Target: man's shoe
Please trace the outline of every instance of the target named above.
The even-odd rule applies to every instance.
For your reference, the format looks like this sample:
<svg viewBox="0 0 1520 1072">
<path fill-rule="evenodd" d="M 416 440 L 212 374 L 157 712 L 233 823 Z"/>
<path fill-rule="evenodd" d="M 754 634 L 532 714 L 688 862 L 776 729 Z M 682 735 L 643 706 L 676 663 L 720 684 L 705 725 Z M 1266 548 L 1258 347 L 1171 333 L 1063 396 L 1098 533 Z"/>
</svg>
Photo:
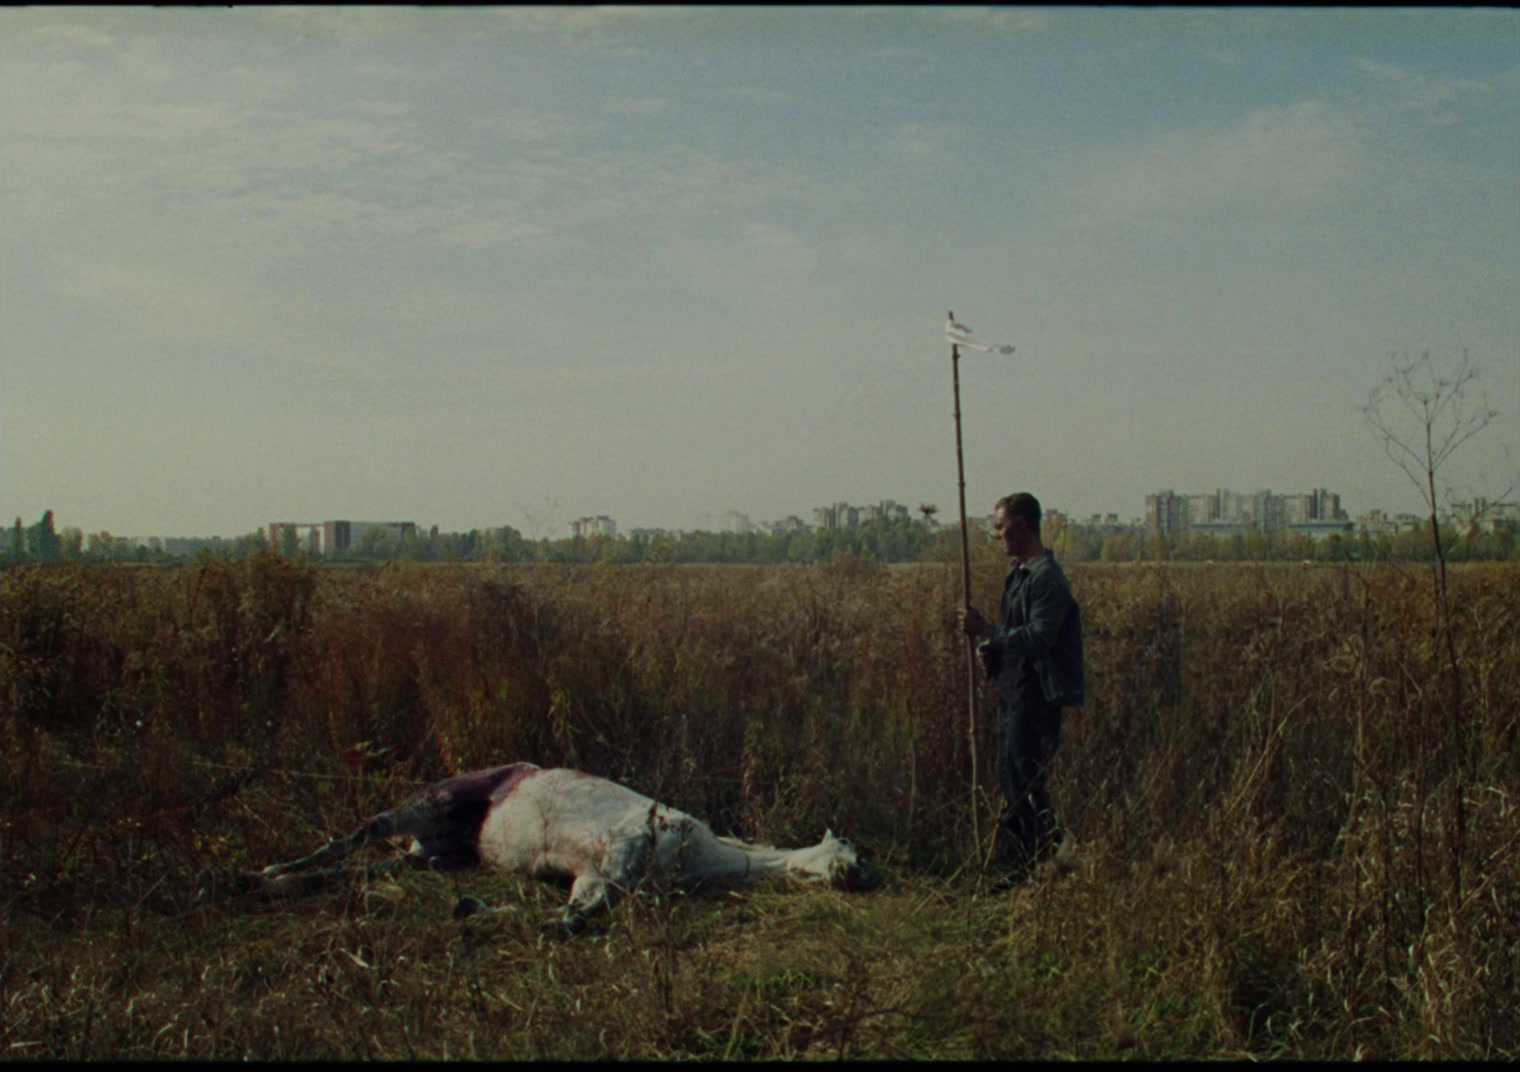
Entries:
<svg viewBox="0 0 1520 1072">
<path fill-rule="evenodd" d="M 989 887 L 989 892 L 994 895 L 1001 895 L 1024 886 L 1028 881 L 1031 875 L 1031 869 L 1027 868 L 1011 867 L 998 872 Z"/>
<path fill-rule="evenodd" d="M 1056 857 L 1064 840 L 1064 834 L 1060 829 L 1056 829 L 1040 843 L 1036 850 L 1035 859 L 1037 864 L 1048 862 Z"/>
</svg>

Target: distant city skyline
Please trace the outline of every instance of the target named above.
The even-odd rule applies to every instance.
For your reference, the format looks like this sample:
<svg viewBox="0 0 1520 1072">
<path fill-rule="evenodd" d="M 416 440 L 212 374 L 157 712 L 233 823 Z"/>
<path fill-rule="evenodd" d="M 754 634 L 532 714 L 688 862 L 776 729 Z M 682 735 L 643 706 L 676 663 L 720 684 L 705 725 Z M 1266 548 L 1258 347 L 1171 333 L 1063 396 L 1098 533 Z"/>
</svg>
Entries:
<svg viewBox="0 0 1520 1072">
<path fill-rule="evenodd" d="M 704 514 L 694 527 L 670 524 L 624 525 L 617 517 L 603 513 L 571 519 L 544 518 L 534 533 L 504 521 L 484 522 L 453 528 L 419 518 L 341 519 L 329 514 L 320 520 L 273 519 L 236 533 L 161 531 L 127 532 L 118 528 L 86 529 L 54 513 L 55 530 L 79 529 L 86 537 L 103 533 L 134 540 L 223 538 L 230 539 L 258 534 L 277 546 L 285 529 L 295 531 L 303 545 L 314 532 L 320 546 L 344 548 L 358 542 L 369 528 L 384 528 L 396 534 L 438 531 L 458 534 L 514 528 L 527 539 L 559 540 L 578 535 L 628 536 L 641 532 L 743 531 L 741 520 L 757 531 L 776 526 L 798 529 L 849 527 L 877 518 L 887 508 L 893 515 L 923 520 L 922 505 L 936 506 L 932 522 L 939 526 L 960 524 L 957 508 L 947 510 L 932 501 L 910 504 L 890 499 L 867 503 L 844 500 L 802 508 L 778 517 L 759 517 L 734 508 Z M 1427 518 L 1426 510 L 1392 510 L 1379 505 L 1348 508 L 1338 493 L 1325 488 L 1284 492 L 1265 488 L 1242 494 L 1222 486 L 1203 493 L 1164 488 L 1143 495 L 1139 511 L 1107 510 L 1074 512 L 1057 503 L 1041 503 L 1046 515 L 1058 514 L 1074 525 L 1118 524 L 1140 528 L 1155 526 L 1156 499 L 1166 495 L 1175 501 L 1171 508 L 1183 528 L 1200 521 L 1207 523 L 1251 522 L 1255 504 L 1268 499 L 1278 500 L 1282 524 L 1316 520 L 1345 520 L 1358 522 L 1373 518 Z M 968 522 L 985 523 L 992 515 L 992 503 L 979 510 L 968 505 Z M 1213 512 L 1195 517 L 1199 499 L 1224 498 Z M 1441 503 L 1443 516 L 1471 505 L 1469 500 Z M 18 520 L 25 529 L 39 520 L 19 516 L 5 523 L 7 534 Z M 1489 504 L 1515 510 L 1516 495 Z M 859 518 L 848 526 L 839 520 L 843 508 Z M 1180 528 L 1178 520 L 1161 523 L 1164 532 Z M 1327 506 L 1318 506 L 1321 495 Z"/>
<path fill-rule="evenodd" d="M 960 364 L 968 509 L 981 515 L 1003 494 L 1025 489 L 1076 517 L 1125 510 L 1157 488 L 1330 486 L 1354 509 L 1420 510 L 1419 493 L 1384 456 L 1357 412 L 1396 354 L 1471 355 L 1499 418 L 1442 473 L 1459 497 L 1504 495 L 1520 478 L 1520 13 L 1508 8 L 481 7 L 11 8 L 0 9 L 0 514 L 32 524 L 46 509 L 79 530 L 242 536 L 281 518 L 403 518 L 450 532 L 497 524 L 557 537 L 575 517 L 689 530 L 730 508 L 773 520 L 847 495 L 956 509 L 956 467 L 946 312 L 1014 354 L 968 353 Z"/>
</svg>

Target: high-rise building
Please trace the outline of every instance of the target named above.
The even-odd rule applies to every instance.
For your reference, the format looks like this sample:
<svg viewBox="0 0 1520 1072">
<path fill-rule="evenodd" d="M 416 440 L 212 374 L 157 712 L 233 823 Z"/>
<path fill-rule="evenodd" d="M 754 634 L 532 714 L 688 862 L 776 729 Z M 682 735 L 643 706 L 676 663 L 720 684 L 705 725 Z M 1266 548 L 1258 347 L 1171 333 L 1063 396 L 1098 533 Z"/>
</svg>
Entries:
<svg viewBox="0 0 1520 1072">
<path fill-rule="evenodd" d="M 754 531 L 756 526 L 752 523 L 749 516 L 736 510 L 728 510 L 722 515 L 720 523 L 720 531 L 743 534 Z"/>
<path fill-rule="evenodd" d="M 606 515 L 598 515 L 593 517 L 589 516 L 570 522 L 572 537 L 589 537 L 595 535 L 602 535 L 610 537 L 616 536 L 616 522 Z"/>
<path fill-rule="evenodd" d="M 372 530 L 380 530 L 397 539 L 416 536 L 416 522 L 375 522 L 340 520 L 322 522 L 322 553 L 329 554 L 340 552 L 363 543 L 365 535 Z"/>
<path fill-rule="evenodd" d="M 1153 534 L 1174 535 L 1188 528 L 1188 497 L 1177 495 L 1171 488 L 1146 496 L 1146 529 Z"/>
<path fill-rule="evenodd" d="M 1347 516 L 1342 509 L 1340 496 L 1323 488 L 1318 488 L 1312 493 L 1314 501 L 1314 508 L 1313 520 L 1329 521 L 1334 520 L 1346 520 Z"/>
<path fill-rule="evenodd" d="M 1146 526 L 1148 532 L 1173 535 L 1191 527 L 1213 532 L 1248 530 L 1270 533 L 1282 531 L 1291 526 L 1304 526 L 1346 520 L 1338 495 L 1321 488 L 1302 494 L 1278 495 L 1265 488 L 1244 496 L 1220 487 L 1211 493 L 1180 495 L 1169 489 L 1146 496 Z"/>
<path fill-rule="evenodd" d="M 1190 524 L 1196 524 L 1216 521 L 1220 520 L 1220 506 L 1219 495 L 1217 491 L 1212 493 L 1207 493 L 1187 496 L 1188 506 L 1188 518 Z"/>
</svg>

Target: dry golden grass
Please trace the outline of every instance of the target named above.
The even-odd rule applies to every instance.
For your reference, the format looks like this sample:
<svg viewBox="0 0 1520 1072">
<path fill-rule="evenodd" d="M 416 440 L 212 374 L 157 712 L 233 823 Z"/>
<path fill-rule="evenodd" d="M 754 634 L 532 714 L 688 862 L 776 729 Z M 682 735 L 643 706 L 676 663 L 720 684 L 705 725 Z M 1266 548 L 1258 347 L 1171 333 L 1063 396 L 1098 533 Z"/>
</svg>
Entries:
<svg viewBox="0 0 1520 1072">
<path fill-rule="evenodd" d="M 956 566 L 447 566 L 319 567 L 266 557 L 174 567 L 64 566 L 0 574 L 0 759 L 3 763 L 4 1005 L 0 1052 L 11 1058 L 1068 1057 L 1513 1058 L 1520 1055 L 1520 569 L 1503 563 L 1454 570 L 1456 674 L 1436 647 L 1428 566 L 1085 565 L 1071 569 L 1088 627 L 1089 703 L 1068 720 L 1053 787 L 1071 841 L 1038 881 L 1004 898 L 987 894 L 972 845 L 963 648 L 950 626 L 959 598 Z M 749 839 L 800 844 L 832 825 L 872 853 L 878 880 L 858 895 L 770 883 L 734 891 L 633 897 L 573 942 L 543 936 L 564 891 L 490 874 L 416 874 L 265 904 L 229 892 L 229 874 L 302 854 L 422 784 L 456 771 L 517 759 L 602 772 Z M 449 910 L 464 891 L 517 911 L 456 923 Z M 974 565 L 979 603 L 994 603 L 1003 564 L 987 548 Z M 977 749 L 989 793 L 992 740 L 985 728 Z"/>
</svg>

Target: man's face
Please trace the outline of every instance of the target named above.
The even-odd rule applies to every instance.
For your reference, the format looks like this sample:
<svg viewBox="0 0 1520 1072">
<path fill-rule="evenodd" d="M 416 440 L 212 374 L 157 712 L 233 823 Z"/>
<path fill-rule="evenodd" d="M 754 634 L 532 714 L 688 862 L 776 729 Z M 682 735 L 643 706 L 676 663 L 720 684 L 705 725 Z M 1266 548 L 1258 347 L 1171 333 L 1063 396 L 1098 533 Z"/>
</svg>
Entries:
<svg viewBox="0 0 1520 1072">
<path fill-rule="evenodd" d="M 1003 546 L 1007 555 L 1014 556 L 1021 541 L 1021 533 L 1024 526 L 1022 519 L 1009 516 L 1006 508 L 997 508 L 994 516 L 993 539 Z"/>
</svg>

